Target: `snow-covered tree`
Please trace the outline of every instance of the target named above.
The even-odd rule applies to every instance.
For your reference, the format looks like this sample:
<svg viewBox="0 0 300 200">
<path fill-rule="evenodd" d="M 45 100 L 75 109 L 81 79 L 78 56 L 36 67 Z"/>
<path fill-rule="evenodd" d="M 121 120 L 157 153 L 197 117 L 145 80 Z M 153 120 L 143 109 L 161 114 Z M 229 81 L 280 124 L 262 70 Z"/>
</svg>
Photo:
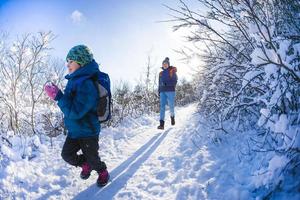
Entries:
<svg viewBox="0 0 300 200">
<path fill-rule="evenodd" d="M 41 101 L 43 94 L 43 88 L 48 72 L 49 67 L 48 60 L 48 53 L 50 49 L 49 44 L 54 38 L 53 34 L 50 32 L 41 32 L 36 35 L 26 34 L 19 38 L 11 44 L 7 44 L 1 51 L 1 61 L 0 63 L 1 67 L 0 80 L 1 90 L 0 95 L 1 105 L 5 107 L 6 115 L 8 129 L 14 131 L 15 134 L 35 133 L 36 131 L 35 115 L 37 106 Z"/>
<path fill-rule="evenodd" d="M 257 134 L 252 137 L 252 147 L 254 151 L 275 153 L 269 161 L 267 170 L 266 176 L 273 175 L 267 181 L 263 181 L 256 186 L 266 185 L 271 192 L 281 184 L 283 179 L 282 174 L 292 174 L 299 170 L 300 156 L 300 117 L 299 113 L 300 75 L 300 17 L 299 13 L 300 7 L 299 1 L 287 0 L 280 1 L 274 0 L 239 0 L 235 1 L 229 0 L 199 0 L 200 10 L 192 9 L 182 0 L 179 9 L 168 8 L 174 13 L 175 29 L 185 28 L 191 31 L 187 38 L 196 48 L 186 50 L 185 55 L 197 54 L 204 63 L 196 76 L 197 89 L 200 96 L 199 111 L 210 119 L 216 130 L 222 130 L 227 133 L 236 130 L 256 129 Z M 232 125 L 228 127 L 229 121 Z M 300 183 L 295 181 L 295 185 Z"/>
</svg>

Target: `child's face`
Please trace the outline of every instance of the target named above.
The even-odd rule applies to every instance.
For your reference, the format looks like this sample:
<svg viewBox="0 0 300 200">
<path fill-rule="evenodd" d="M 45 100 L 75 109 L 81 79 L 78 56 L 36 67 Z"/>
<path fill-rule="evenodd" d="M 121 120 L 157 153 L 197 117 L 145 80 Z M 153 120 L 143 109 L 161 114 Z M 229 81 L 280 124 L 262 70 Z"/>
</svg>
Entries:
<svg viewBox="0 0 300 200">
<path fill-rule="evenodd" d="M 80 65 L 74 61 L 73 60 L 69 60 L 67 64 L 68 70 L 70 74 L 74 72 L 81 67 L 80 66 Z"/>
</svg>

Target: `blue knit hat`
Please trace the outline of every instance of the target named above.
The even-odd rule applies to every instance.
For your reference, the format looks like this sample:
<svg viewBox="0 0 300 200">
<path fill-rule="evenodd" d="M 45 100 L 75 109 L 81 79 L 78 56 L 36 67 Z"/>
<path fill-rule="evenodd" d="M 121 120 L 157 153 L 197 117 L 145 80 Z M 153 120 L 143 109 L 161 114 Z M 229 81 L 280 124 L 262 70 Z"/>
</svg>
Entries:
<svg viewBox="0 0 300 200">
<path fill-rule="evenodd" d="M 93 61 L 93 55 L 91 51 L 87 46 L 83 45 L 78 45 L 73 47 L 72 47 L 68 53 L 66 59 L 67 61 L 72 60 L 78 63 L 79 65 L 84 66 L 89 63 Z"/>
</svg>

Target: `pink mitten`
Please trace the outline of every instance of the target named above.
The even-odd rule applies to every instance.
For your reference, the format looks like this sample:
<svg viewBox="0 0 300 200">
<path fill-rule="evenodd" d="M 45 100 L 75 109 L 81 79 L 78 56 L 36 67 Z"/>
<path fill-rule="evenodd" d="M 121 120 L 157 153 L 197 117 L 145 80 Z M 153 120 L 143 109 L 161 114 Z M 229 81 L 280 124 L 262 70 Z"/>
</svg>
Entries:
<svg viewBox="0 0 300 200">
<path fill-rule="evenodd" d="M 46 84 L 44 88 L 44 90 L 49 97 L 53 100 L 54 100 L 56 96 L 59 91 L 59 88 L 53 83 L 48 83 L 50 84 Z"/>
</svg>

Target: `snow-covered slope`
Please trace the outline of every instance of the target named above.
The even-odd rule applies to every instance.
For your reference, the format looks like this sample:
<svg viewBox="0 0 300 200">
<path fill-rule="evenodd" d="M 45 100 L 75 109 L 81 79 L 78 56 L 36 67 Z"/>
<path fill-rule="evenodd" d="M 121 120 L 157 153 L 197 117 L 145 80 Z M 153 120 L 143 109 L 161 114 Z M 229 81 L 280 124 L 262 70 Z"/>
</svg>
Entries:
<svg viewBox="0 0 300 200">
<path fill-rule="evenodd" d="M 196 112 L 196 104 L 177 109 L 177 124 L 172 128 L 168 120 L 165 131 L 156 130 L 157 122 L 157 116 L 145 116 L 135 120 L 129 119 L 117 128 L 104 129 L 101 134 L 100 145 L 100 155 L 107 164 L 111 174 L 111 181 L 105 188 L 99 188 L 94 184 L 98 175 L 94 172 L 88 180 L 84 181 L 79 178 L 80 169 L 69 166 L 59 156 L 64 139 L 64 135 L 54 140 L 54 148 L 46 148 L 46 145 L 40 145 L 41 153 L 29 161 L 23 159 L 11 161 L 1 174 L 0 189 L 0 199 L 89 199 L 102 199 L 106 200 L 113 199 L 140 199 L 147 200 L 176 199 L 180 200 L 193 199 L 197 200 L 208 199 L 254 199 L 259 194 L 254 191 L 254 184 L 250 175 L 255 168 L 256 163 L 251 159 L 239 159 L 237 148 L 244 152 L 242 143 L 247 139 L 242 135 L 230 136 L 230 140 L 225 136 L 219 137 L 209 132 L 205 125 L 198 124 L 201 118 Z M 297 199 L 296 195 L 291 195 L 288 199 Z"/>
</svg>

